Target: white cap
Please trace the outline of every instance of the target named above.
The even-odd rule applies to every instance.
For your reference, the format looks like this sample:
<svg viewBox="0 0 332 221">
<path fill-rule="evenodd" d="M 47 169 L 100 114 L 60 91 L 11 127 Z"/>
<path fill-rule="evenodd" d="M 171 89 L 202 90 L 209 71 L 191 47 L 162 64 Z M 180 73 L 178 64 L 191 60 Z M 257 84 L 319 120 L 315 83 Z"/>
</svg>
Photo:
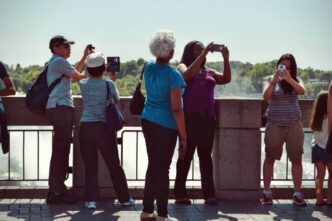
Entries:
<svg viewBox="0 0 332 221">
<path fill-rule="evenodd" d="M 85 63 L 88 68 L 94 68 L 99 67 L 105 64 L 105 58 L 104 58 L 102 53 L 96 52 L 89 54 L 86 59 Z"/>
</svg>

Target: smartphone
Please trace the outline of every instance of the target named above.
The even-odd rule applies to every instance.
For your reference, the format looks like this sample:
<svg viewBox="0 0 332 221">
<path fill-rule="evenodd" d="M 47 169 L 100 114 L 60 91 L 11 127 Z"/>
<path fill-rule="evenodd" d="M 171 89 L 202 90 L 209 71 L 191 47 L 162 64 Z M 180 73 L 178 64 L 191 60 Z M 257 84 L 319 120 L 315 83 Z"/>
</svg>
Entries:
<svg viewBox="0 0 332 221">
<path fill-rule="evenodd" d="M 212 44 L 212 52 L 219 51 L 217 52 L 221 52 L 225 46 L 223 45 L 225 44 Z"/>
<path fill-rule="evenodd" d="M 286 66 L 282 64 L 279 64 L 278 67 L 279 76 L 282 77 L 286 76 L 285 75 Z"/>
<path fill-rule="evenodd" d="M 107 67 L 106 71 L 109 72 L 119 72 L 120 70 L 120 57 L 116 56 L 112 57 L 107 57 Z"/>
</svg>

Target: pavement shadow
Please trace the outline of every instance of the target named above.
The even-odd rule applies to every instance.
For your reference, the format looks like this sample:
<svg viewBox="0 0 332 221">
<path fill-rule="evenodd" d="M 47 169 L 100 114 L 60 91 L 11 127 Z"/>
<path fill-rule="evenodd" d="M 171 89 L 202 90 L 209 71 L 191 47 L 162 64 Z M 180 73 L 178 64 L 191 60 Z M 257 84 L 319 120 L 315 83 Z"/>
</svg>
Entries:
<svg viewBox="0 0 332 221">
<path fill-rule="evenodd" d="M 170 216 L 178 218 L 181 221 L 204 220 L 228 220 L 232 221 L 245 220 L 273 220 L 277 221 L 286 220 L 303 220 L 307 221 L 332 220 L 332 210 L 331 206 L 325 206 L 319 207 L 315 206 L 314 201 L 310 201 L 306 207 L 300 207 L 292 205 L 291 200 L 275 200 L 274 204 L 269 206 L 263 205 L 259 202 L 255 201 L 221 201 L 215 206 L 208 206 L 201 202 L 195 200 L 192 205 L 188 206 L 175 204 L 170 202 L 168 208 Z M 84 202 L 80 202 L 73 205 L 47 205 L 44 201 L 28 200 L 11 200 L 7 202 L 0 201 L 0 220 L 6 217 L 27 221 L 34 220 L 41 220 L 45 221 L 58 220 L 83 221 L 96 221 L 104 220 L 111 221 L 126 220 L 131 221 L 140 220 L 139 215 L 143 208 L 142 202 L 139 202 L 132 206 L 123 207 L 118 203 L 110 200 L 98 202 L 96 211 L 88 209 L 84 206 Z"/>
<path fill-rule="evenodd" d="M 319 221 L 322 219 L 327 219 L 332 218 L 332 210 L 326 206 L 321 207 L 317 207 L 314 203 L 308 203 L 308 205 L 304 207 L 300 207 L 292 204 L 290 200 L 274 200 L 277 202 L 272 205 L 266 206 L 267 205 L 262 205 L 259 207 L 263 212 L 267 212 L 275 221 L 288 220 L 298 220 L 315 221 Z"/>
<path fill-rule="evenodd" d="M 14 201 L 9 203 L 4 204 L 0 203 L 0 211 L 1 213 L 0 220 L 5 217 L 3 213 L 6 213 L 6 216 L 26 221 L 35 220 L 41 220 L 46 221 L 59 220 L 82 221 L 90 221 L 99 220 L 116 221 L 122 219 L 130 220 L 134 220 L 139 217 L 136 210 L 133 206 L 128 206 L 124 207 L 119 204 L 112 201 L 104 201 L 97 204 L 97 210 L 92 210 L 85 207 L 83 202 L 79 202 L 75 204 L 71 205 L 67 205 L 63 204 L 59 205 L 48 205 L 43 202 L 41 203 L 37 203 L 25 202 L 23 203 L 19 201 L 15 202 Z M 130 217 L 135 217 L 135 219 L 130 219 Z"/>
</svg>

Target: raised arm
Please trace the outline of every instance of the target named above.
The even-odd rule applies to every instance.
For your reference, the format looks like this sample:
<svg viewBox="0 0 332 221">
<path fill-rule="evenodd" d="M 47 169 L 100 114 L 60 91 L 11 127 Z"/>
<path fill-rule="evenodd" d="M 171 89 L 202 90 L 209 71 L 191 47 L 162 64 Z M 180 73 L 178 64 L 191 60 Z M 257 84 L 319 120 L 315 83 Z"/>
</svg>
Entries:
<svg viewBox="0 0 332 221">
<path fill-rule="evenodd" d="M 227 47 L 226 47 L 221 51 L 222 57 L 223 55 L 224 65 L 224 73 L 219 73 L 221 72 L 214 71 L 214 77 L 216 81 L 216 83 L 220 85 L 229 83 L 231 80 L 231 71 L 229 61 L 229 52 Z"/>
<path fill-rule="evenodd" d="M 290 73 L 286 70 L 285 71 L 285 76 L 282 78 L 285 80 L 290 84 L 299 95 L 304 95 L 305 93 L 305 89 L 302 81 L 297 82 L 291 77 Z"/>
<path fill-rule="evenodd" d="M 202 52 L 190 66 L 188 68 L 185 64 L 181 63 L 178 67 L 179 72 L 180 71 L 183 76 L 183 77 L 186 82 L 190 82 L 196 75 L 199 71 L 204 60 L 206 56 L 212 49 L 212 44 L 213 44 L 212 42 L 206 46 L 203 50 Z"/>
<path fill-rule="evenodd" d="M 9 76 L 2 78 L 3 83 L 4 81 L 5 88 L 1 89 L 0 92 L 0 96 L 2 96 L 15 95 L 16 93 L 16 89 L 13 83 L 13 82 Z"/>
<path fill-rule="evenodd" d="M 273 91 L 275 87 L 278 80 L 278 74 L 276 71 L 273 76 L 271 81 L 265 80 L 264 79 L 263 88 L 263 99 L 266 101 L 268 101 L 271 97 Z"/>
<path fill-rule="evenodd" d="M 70 78 L 75 81 L 79 81 L 88 77 L 88 73 L 84 71 L 81 73 L 82 70 L 84 66 L 85 62 L 86 59 L 89 54 L 93 52 L 89 49 L 89 45 L 87 45 L 84 51 L 84 53 L 81 59 L 77 65 L 75 66 L 75 70 L 74 74 L 72 74 Z"/>
</svg>

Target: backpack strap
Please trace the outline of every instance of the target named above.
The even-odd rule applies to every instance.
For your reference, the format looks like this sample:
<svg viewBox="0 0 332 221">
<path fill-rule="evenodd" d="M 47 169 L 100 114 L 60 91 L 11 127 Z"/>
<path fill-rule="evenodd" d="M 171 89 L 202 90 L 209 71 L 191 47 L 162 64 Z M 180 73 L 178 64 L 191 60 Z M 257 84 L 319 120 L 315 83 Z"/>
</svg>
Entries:
<svg viewBox="0 0 332 221">
<path fill-rule="evenodd" d="M 65 75 L 63 75 L 61 76 L 52 82 L 49 87 L 51 92 L 55 86 L 59 83 L 61 82 L 59 81 L 61 81 L 64 76 L 65 78 Z M 48 63 L 45 63 L 46 76 L 47 76 L 48 70 L 48 64 L 50 63 L 46 62 Z"/>
</svg>

